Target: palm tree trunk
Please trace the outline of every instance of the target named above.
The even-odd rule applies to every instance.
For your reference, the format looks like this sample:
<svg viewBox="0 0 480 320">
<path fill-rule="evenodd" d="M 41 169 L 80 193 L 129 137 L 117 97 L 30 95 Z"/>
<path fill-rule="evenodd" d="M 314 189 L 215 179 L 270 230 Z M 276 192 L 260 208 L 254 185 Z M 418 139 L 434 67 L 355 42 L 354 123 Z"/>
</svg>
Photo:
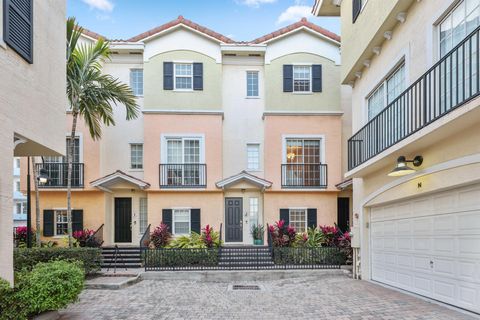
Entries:
<svg viewBox="0 0 480 320">
<path fill-rule="evenodd" d="M 34 175 L 34 181 L 35 199 L 35 203 L 36 223 L 36 243 L 37 247 L 41 247 L 40 228 L 41 230 L 40 221 L 40 208 L 39 206 L 40 198 L 38 186 L 38 170 L 36 170 L 35 161 L 35 157 L 32 157 L 32 164 Z"/>
<path fill-rule="evenodd" d="M 78 116 L 78 112 L 74 109 L 72 113 L 73 120 L 72 123 L 71 134 L 69 143 L 67 144 L 68 148 L 67 153 L 68 171 L 67 176 L 67 213 L 68 235 L 68 241 L 69 247 L 72 247 L 73 241 L 72 243 L 73 230 L 72 225 L 71 202 L 71 182 L 73 166 L 73 154 L 76 129 L 77 120 Z"/>
</svg>

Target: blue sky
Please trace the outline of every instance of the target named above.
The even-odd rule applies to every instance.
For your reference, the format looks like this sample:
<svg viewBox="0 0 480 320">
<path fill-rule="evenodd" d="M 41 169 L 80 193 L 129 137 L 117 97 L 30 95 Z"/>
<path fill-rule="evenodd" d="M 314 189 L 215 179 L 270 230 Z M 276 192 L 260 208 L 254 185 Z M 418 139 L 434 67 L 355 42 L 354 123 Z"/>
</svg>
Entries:
<svg viewBox="0 0 480 320">
<path fill-rule="evenodd" d="M 304 15 L 311 21 L 327 29 L 339 34 L 340 30 L 339 20 L 335 18 L 321 18 L 313 17 L 310 13 L 314 0 L 67 0 L 68 16 L 75 16 L 81 25 L 110 39 L 126 39 L 177 18 L 180 14 L 184 17 L 238 41 L 243 40 L 251 40 L 299 20 Z"/>
</svg>

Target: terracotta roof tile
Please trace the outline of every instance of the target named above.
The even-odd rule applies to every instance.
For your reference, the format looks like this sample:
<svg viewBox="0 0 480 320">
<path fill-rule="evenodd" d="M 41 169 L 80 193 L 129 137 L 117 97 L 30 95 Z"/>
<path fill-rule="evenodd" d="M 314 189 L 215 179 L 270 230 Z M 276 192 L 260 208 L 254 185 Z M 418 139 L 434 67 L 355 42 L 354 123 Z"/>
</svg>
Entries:
<svg viewBox="0 0 480 320">
<path fill-rule="evenodd" d="M 282 28 L 278 30 L 263 36 L 251 41 L 251 43 L 257 44 L 265 42 L 297 29 L 302 27 L 306 27 L 327 37 L 335 41 L 340 42 L 342 37 L 317 25 L 310 22 L 305 18 L 302 18 L 301 20 L 288 26 Z"/>
<path fill-rule="evenodd" d="M 182 24 L 225 43 L 235 43 L 235 41 L 227 37 L 205 27 L 191 21 L 187 19 L 180 15 L 177 19 L 140 34 L 127 40 L 127 41 L 134 42 L 140 41 L 148 37 L 168 29 L 177 25 Z"/>
</svg>

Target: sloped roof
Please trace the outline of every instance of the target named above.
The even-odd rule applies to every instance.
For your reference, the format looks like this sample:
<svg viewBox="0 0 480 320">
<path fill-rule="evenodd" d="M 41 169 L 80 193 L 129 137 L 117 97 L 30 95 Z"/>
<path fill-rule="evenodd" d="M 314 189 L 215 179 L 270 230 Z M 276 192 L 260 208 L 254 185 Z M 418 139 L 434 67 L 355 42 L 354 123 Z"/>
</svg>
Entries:
<svg viewBox="0 0 480 320">
<path fill-rule="evenodd" d="M 304 27 L 308 28 L 316 32 L 321 34 L 326 37 L 337 42 L 342 41 L 340 36 L 317 25 L 313 23 L 308 21 L 306 18 L 302 18 L 301 20 L 288 26 L 282 28 L 278 30 L 263 36 L 250 42 L 256 44 L 267 42 L 271 40 L 293 31 Z"/>
<path fill-rule="evenodd" d="M 224 43 L 234 43 L 235 41 L 225 36 L 205 27 L 198 24 L 190 20 L 186 19 L 180 15 L 178 18 L 167 23 L 150 30 L 142 33 L 127 40 L 127 41 L 132 42 L 137 42 L 161 32 L 181 24 L 186 26 L 197 31 Z"/>
<path fill-rule="evenodd" d="M 238 174 L 224 179 L 217 182 L 216 185 L 219 188 L 223 188 L 241 181 L 247 181 L 256 185 L 258 185 L 264 188 L 270 188 L 272 184 L 273 183 L 269 181 L 251 174 L 246 171 L 243 171 Z"/>
<path fill-rule="evenodd" d="M 97 179 L 91 182 L 90 181 L 91 186 L 96 187 L 106 187 L 110 184 L 114 183 L 117 181 L 125 181 L 133 184 L 137 186 L 141 189 L 146 189 L 150 187 L 149 183 L 135 177 L 127 174 L 120 170 L 116 171 L 103 177 Z"/>
</svg>

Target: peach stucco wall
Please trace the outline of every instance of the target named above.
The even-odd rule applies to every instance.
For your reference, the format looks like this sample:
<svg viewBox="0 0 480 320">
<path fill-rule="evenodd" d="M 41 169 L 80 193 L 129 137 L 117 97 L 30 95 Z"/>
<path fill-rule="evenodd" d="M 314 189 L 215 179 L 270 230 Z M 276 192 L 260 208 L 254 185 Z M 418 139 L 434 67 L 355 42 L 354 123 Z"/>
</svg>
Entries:
<svg viewBox="0 0 480 320">
<path fill-rule="evenodd" d="M 270 224 L 271 224 L 279 220 L 280 209 L 285 208 L 317 208 L 317 225 L 333 225 L 334 222 L 337 222 L 337 193 L 333 192 L 314 193 L 308 192 L 292 192 L 288 193 L 282 192 L 266 192 L 264 195 L 264 222 Z"/>
<path fill-rule="evenodd" d="M 342 131 L 341 116 L 275 116 L 269 115 L 265 117 L 265 178 L 273 183 L 272 190 L 281 190 L 281 165 L 283 162 L 283 135 L 293 136 L 297 135 L 301 137 L 324 135 L 325 139 L 325 161 L 328 166 L 328 190 L 336 191 L 335 185 L 341 182 L 341 143 Z"/>
<path fill-rule="evenodd" d="M 150 190 L 159 190 L 159 165 L 161 162 L 161 134 L 178 134 L 183 135 L 194 134 L 203 134 L 205 137 L 205 162 L 207 165 L 207 189 L 212 190 L 217 190 L 214 183 L 222 179 L 222 115 L 187 115 L 165 114 L 145 114 L 144 119 L 144 180 L 149 182 L 151 186 Z"/>
<path fill-rule="evenodd" d="M 77 192 L 72 192 L 72 209 L 83 209 L 83 223 L 84 229 L 97 229 L 101 224 L 105 222 L 105 199 L 104 192 L 98 191 L 81 191 Z M 64 244 L 61 237 L 43 237 L 43 209 L 66 209 L 67 205 L 66 193 L 61 191 L 49 191 L 47 192 L 42 192 L 40 196 L 40 222 L 42 233 L 42 240 L 50 240 L 57 241 L 60 245 Z M 32 227 L 35 228 L 36 222 L 35 193 L 32 191 Z"/>
<path fill-rule="evenodd" d="M 152 230 L 162 222 L 162 209 L 183 208 L 192 208 L 201 210 L 201 224 L 202 228 L 207 224 L 213 226 L 215 230 L 218 230 L 223 219 L 223 192 L 148 192 L 148 221 L 152 226 Z"/>
</svg>

